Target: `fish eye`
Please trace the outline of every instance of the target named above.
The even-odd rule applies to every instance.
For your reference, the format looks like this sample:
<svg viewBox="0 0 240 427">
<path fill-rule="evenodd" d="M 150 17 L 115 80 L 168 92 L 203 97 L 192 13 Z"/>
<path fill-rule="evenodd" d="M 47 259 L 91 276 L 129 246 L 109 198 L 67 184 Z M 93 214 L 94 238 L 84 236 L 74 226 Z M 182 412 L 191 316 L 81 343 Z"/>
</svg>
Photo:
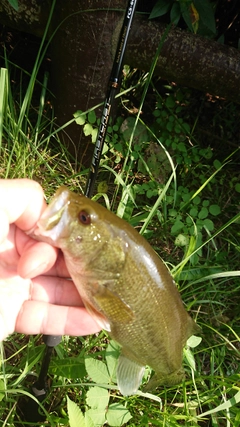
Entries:
<svg viewBox="0 0 240 427">
<path fill-rule="evenodd" d="M 80 222 L 84 225 L 89 225 L 91 222 L 91 217 L 89 213 L 87 211 L 83 210 L 78 214 L 78 218 Z"/>
</svg>

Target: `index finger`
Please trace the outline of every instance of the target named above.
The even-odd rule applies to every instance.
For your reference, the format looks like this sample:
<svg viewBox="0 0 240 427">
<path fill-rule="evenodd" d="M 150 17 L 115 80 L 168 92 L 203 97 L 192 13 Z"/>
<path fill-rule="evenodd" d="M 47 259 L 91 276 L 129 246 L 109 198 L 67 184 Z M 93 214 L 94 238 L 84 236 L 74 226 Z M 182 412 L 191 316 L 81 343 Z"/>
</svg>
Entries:
<svg viewBox="0 0 240 427">
<path fill-rule="evenodd" d="M 21 229 L 25 231 L 29 230 L 35 225 L 46 205 L 44 198 L 44 193 L 42 187 L 35 181 L 28 179 L 7 179 L 5 180 L 0 180 L 0 190 L 1 210 L 0 217 L 4 220 L 3 224 L 6 225 L 7 220 L 9 224 L 14 223 Z M 3 231 L 5 227 L 1 227 Z"/>
</svg>

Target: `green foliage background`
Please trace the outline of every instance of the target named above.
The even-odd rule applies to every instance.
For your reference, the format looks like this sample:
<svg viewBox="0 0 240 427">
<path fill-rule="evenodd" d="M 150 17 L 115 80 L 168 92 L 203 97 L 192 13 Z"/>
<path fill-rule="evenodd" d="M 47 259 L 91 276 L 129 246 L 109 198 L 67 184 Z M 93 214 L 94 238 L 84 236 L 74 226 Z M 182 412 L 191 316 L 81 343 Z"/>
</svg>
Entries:
<svg viewBox="0 0 240 427">
<path fill-rule="evenodd" d="M 188 89 L 164 82 L 153 76 L 158 51 L 149 73 L 145 74 L 125 66 L 118 115 L 110 124 L 101 161 L 95 199 L 135 226 L 150 242 L 159 255 L 163 258 L 174 276 L 186 307 L 203 329 L 202 342 L 189 342 L 184 351 L 185 382 L 176 387 L 160 388 L 150 394 L 140 392 L 124 399 L 117 390 L 115 373 L 119 349 L 103 331 L 96 336 L 80 337 L 64 337 L 52 359 L 49 372 L 51 385 L 47 399 L 40 408 L 51 426 L 120 426 L 125 424 L 131 427 L 152 425 L 172 427 L 181 425 L 198 426 L 240 426 L 240 377 L 239 368 L 240 348 L 239 309 L 240 295 L 239 274 L 240 228 L 239 195 L 240 191 L 238 142 L 233 146 L 228 144 L 229 139 L 234 143 L 236 124 L 240 116 L 239 106 L 202 95 Z M 55 123 L 53 109 L 49 107 L 48 73 L 40 83 L 37 79 L 38 71 L 45 50 L 43 39 L 28 86 L 14 92 L 11 80 L 12 66 L 6 58 L 6 67 L 1 69 L 0 80 L 0 152 L 1 161 L 0 178 L 29 177 L 41 182 L 49 200 L 59 185 L 64 184 L 77 191 L 83 191 L 89 170 L 75 168 L 70 155 L 61 140 L 60 131 L 66 130 L 69 124 L 76 121 L 91 141 L 95 142 L 99 121 L 94 108 L 86 112 L 78 111 L 70 121 L 60 128 Z M 44 347 L 41 343 L 41 337 L 32 337 L 16 334 L 9 337 L 1 348 L 0 385 L 0 417 L 2 426 L 23 424 L 17 411 L 16 401 L 25 396 L 29 397 L 29 385 L 35 381 L 40 370 Z M 213 24 L 207 24 L 205 12 L 209 6 L 209 1 L 180 2 L 160 0 L 156 3 L 155 16 L 169 12 L 176 22 L 180 12 L 192 32 L 199 29 L 203 23 L 213 33 Z M 199 13 L 198 27 L 188 24 L 187 14 L 193 5 Z M 41 89 L 37 108 L 32 108 L 36 88 Z M 207 128 L 201 129 L 203 124 L 210 109 L 211 113 Z M 151 370 L 147 367 L 143 383 L 148 381 Z M 17 9 L 17 1 L 11 5 Z"/>
</svg>

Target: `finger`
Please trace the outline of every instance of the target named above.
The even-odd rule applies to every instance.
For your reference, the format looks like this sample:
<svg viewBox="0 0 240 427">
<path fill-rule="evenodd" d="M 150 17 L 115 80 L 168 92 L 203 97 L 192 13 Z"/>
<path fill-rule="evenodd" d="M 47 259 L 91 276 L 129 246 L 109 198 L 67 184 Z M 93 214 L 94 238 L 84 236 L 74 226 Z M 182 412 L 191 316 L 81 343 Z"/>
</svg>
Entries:
<svg viewBox="0 0 240 427">
<path fill-rule="evenodd" d="M 18 263 L 18 272 L 22 277 L 27 278 L 32 278 L 44 273 L 46 273 L 49 275 L 56 275 L 62 277 L 69 277 L 69 275 L 64 259 L 63 255 L 61 251 L 45 242 L 40 242 L 33 239 L 17 228 L 15 232 L 17 250 L 20 256 Z"/>
<path fill-rule="evenodd" d="M 16 322 L 15 329 L 16 332 L 27 334 L 40 334 L 38 333 L 49 335 L 74 335 L 72 336 L 86 335 L 98 332 L 100 328 L 98 325 L 86 310 L 84 307 L 71 307 L 52 305 L 44 302 L 30 301 L 26 301 L 23 305 Z"/>
<path fill-rule="evenodd" d="M 20 258 L 18 264 L 18 273 L 21 277 L 26 278 L 32 278 L 44 273 L 50 269 L 54 264 L 57 258 L 58 254 L 58 250 L 46 243 L 42 242 L 36 242 L 31 239 L 31 241 L 27 248 L 23 253 Z"/>
<path fill-rule="evenodd" d="M 1 223 L 0 232 L 0 243 L 2 243 L 8 234 L 9 230 L 9 222 L 7 213 L 1 208 L 0 211 L 0 225 Z"/>
<path fill-rule="evenodd" d="M 43 190 L 37 182 L 27 179 L 8 179 L 6 180 L 0 180 L 0 191 L 1 209 L 6 213 L 9 223 L 15 222 L 18 227 L 24 230 L 29 230 L 35 225 L 46 205 L 44 199 L 44 195 Z"/>
<path fill-rule="evenodd" d="M 67 269 L 64 258 L 63 254 L 59 249 L 58 254 L 58 255 L 55 263 L 52 268 L 45 272 L 45 275 L 50 276 L 55 276 L 65 278 L 69 278 L 70 276 L 70 275 Z"/>
<path fill-rule="evenodd" d="M 83 306 L 82 300 L 78 292 L 76 287 L 72 281 L 64 278 L 51 277 L 45 276 L 42 276 L 32 279 L 32 284 L 31 288 L 30 299 L 36 301 L 47 302 L 52 304 L 70 306 Z"/>
</svg>

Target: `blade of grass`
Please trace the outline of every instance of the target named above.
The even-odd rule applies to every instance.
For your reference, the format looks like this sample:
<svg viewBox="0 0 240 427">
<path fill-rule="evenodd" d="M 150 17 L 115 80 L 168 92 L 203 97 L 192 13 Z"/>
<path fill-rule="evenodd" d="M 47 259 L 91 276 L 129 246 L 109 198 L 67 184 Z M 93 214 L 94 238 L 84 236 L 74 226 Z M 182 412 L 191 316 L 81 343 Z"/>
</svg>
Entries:
<svg viewBox="0 0 240 427">
<path fill-rule="evenodd" d="M 186 203 L 182 205 L 181 210 L 184 210 L 195 197 L 202 191 L 213 178 L 216 174 L 220 172 L 229 162 L 230 160 L 224 163 L 208 178 L 206 180 L 198 189 L 190 198 Z"/>
<path fill-rule="evenodd" d="M 140 234 L 143 234 L 148 226 L 150 222 L 156 213 L 157 210 L 159 206 L 164 198 L 169 187 L 174 177 L 174 173 L 173 172 L 164 187 L 164 188 L 159 190 L 160 193 L 159 196 L 146 219 L 145 219 L 142 228 L 141 226 Z"/>
<path fill-rule="evenodd" d="M 133 127 L 129 142 L 128 151 L 123 165 L 122 172 L 120 173 L 124 174 L 127 171 L 125 180 L 125 184 L 127 181 L 129 176 L 129 172 L 132 168 L 132 160 L 129 162 L 129 158 L 131 153 L 133 140 L 138 121 L 139 121 L 145 99 L 151 82 L 156 65 L 162 49 L 165 40 L 170 30 L 171 26 L 171 24 L 169 24 L 164 32 L 164 33 L 160 41 L 156 52 L 152 62 L 151 65 L 144 87 L 143 92 L 140 103 L 137 116 Z M 129 163 L 128 167 L 127 166 L 128 161 Z"/>
<path fill-rule="evenodd" d="M 22 125 L 25 115 L 28 116 L 28 114 L 32 97 L 34 87 L 37 75 L 42 59 L 42 54 L 43 50 L 45 53 L 44 45 L 47 35 L 52 18 L 52 17 L 56 2 L 56 0 L 53 0 L 49 14 L 48 20 L 46 26 L 43 37 L 42 38 L 40 46 L 34 65 L 31 75 L 27 90 L 22 103 L 21 108 L 19 115 L 16 131 L 15 138 L 17 138 L 18 134 L 18 133 L 22 127 Z"/>
<path fill-rule="evenodd" d="M 240 389 L 234 396 L 225 402 L 219 405 L 215 408 L 211 410 L 205 412 L 197 416 L 197 419 L 199 419 L 212 414 L 229 409 L 234 406 L 238 404 L 240 401 Z"/>
<path fill-rule="evenodd" d="M 191 282 L 191 285 L 194 285 L 198 283 L 204 282 L 207 280 L 217 279 L 227 277 L 225 278 L 236 277 L 240 276 L 240 270 L 235 270 L 237 271 L 233 271 L 221 272 L 217 273 L 206 276 L 203 277 L 193 282 Z"/>
<path fill-rule="evenodd" d="M 0 150 L 1 152 L 2 145 L 3 131 L 3 127 L 5 112 L 7 103 L 8 95 L 8 70 L 5 68 L 1 68 L 0 73 L 0 89 L 1 87 L 0 94 Z"/>
<path fill-rule="evenodd" d="M 171 273 L 173 274 L 181 267 L 183 263 L 186 264 L 186 261 L 190 260 L 190 258 L 206 245 L 211 242 L 211 240 L 215 238 L 217 236 L 228 227 L 235 222 L 237 222 L 240 218 L 240 213 L 237 214 L 225 224 L 219 228 L 216 232 L 212 234 L 212 236 L 208 239 L 190 254 L 185 258 L 176 266 L 172 269 Z"/>
<path fill-rule="evenodd" d="M 47 84 L 49 76 L 49 74 L 47 71 L 44 75 L 44 77 L 40 99 L 38 115 L 37 121 L 35 129 L 35 144 L 36 144 L 38 139 L 40 128 L 40 126 L 42 119 L 44 107 L 46 94 L 47 88 Z"/>
</svg>

